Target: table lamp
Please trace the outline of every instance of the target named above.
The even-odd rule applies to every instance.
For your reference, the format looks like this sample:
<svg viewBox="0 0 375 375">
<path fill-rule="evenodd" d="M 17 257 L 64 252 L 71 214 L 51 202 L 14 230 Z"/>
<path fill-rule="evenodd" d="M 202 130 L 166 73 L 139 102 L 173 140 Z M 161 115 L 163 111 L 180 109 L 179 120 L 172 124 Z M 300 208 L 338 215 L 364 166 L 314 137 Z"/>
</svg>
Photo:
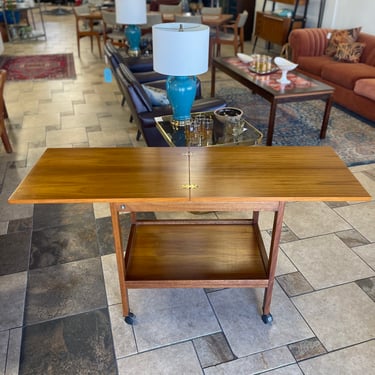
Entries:
<svg viewBox="0 0 375 375">
<path fill-rule="evenodd" d="M 126 25 L 125 30 L 125 36 L 129 46 L 128 54 L 131 56 L 140 56 L 140 47 L 141 31 L 138 25 L 145 24 L 147 23 L 147 13 L 146 0 L 116 0 L 115 4 L 116 6 L 116 21 L 117 23 Z"/>
<path fill-rule="evenodd" d="M 191 118 L 190 111 L 196 95 L 196 75 L 206 72 L 208 68 L 209 27 L 201 24 L 185 23 L 165 23 L 152 26 L 153 44 L 153 62 L 154 70 L 168 76 L 166 84 L 167 95 L 173 111 L 173 122 L 179 126 L 184 126 L 185 122 Z"/>
</svg>

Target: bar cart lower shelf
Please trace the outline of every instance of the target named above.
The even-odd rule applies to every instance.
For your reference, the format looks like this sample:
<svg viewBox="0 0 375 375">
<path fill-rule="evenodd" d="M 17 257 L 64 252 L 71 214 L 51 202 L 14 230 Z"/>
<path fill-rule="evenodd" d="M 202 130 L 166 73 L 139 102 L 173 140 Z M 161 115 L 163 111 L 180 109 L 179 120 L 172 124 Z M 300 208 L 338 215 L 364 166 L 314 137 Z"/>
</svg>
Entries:
<svg viewBox="0 0 375 375">
<path fill-rule="evenodd" d="M 131 288 L 228 288 L 232 287 L 265 288 L 262 321 L 269 324 L 273 320 L 270 309 L 272 290 L 275 274 L 284 203 L 243 204 L 242 210 L 258 209 L 275 211 L 275 218 L 270 253 L 268 257 L 258 224 L 259 211 L 253 211 L 253 219 L 208 220 L 138 220 L 133 205 L 112 205 L 112 212 L 116 211 L 115 218 L 122 211 L 131 211 L 132 223 L 126 252 L 116 246 L 117 262 L 122 265 L 119 270 L 123 302 L 123 313 L 128 324 L 133 324 L 135 316 L 130 310 L 127 290 Z M 117 220 L 113 220 L 115 243 L 121 242 L 121 230 Z M 172 206 L 176 210 L 187 210 L 186 204 Z M 211 207 L 201 203 L 198 210 L 209 211 Z M 218 211 L 226 209 L 227 204 L 215 206 Z M 157 211 L 159 207 L 152 207 L 152 209 Z M 141 209 L 147 209 L 146 205 Z"/>
</svg>

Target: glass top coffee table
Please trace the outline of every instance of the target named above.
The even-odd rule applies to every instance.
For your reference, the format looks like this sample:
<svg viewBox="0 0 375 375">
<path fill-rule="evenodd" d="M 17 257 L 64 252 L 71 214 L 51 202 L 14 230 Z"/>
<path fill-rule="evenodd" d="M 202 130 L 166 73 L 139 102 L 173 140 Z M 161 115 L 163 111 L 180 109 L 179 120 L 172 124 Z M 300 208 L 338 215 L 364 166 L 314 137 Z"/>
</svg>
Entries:
<svg viewBox="0 0 375 375">
<path fill-rule="evenodd" d="M 277 81 L 281 76 L 280 71 L 265 75 L 261 74 L 257 74 L 249 70 L 249 65 L 242 62 L 236 57 L 215 57 L 212 62 L 211 77 L 211 96 L 215 97 L 215 87 L 216 69 L 218 69 L 248 88 L 254 93 L 259 95 L 271 103 L 270 109 L 266 139 L 266 144 L 272 147 L 272 142 L 277 108 L 278 104 L 292 102 L 321 99 L 326 101 L 325 111 L 322 115 L 322 122 L 320 134 L 320 139 L 325 138 L 333 99 L 334 88 L 304 75 L 297 71 L 290 72 L 288 76 L 291 82 L 290 84 L 282 84 Z"/>
<path fill-rule="evenodd" d="M 234 145 L 249 146 L 260 144 L 264 135 L 247 121 L 243 119 L 239 127 L 235 128 L 229 124 L 225 124 L 216 119 L 213 112 L 200 112 L 198 113 L 192 113 L 192 122 L 187 122 L 186 126 L 174 126 L 172 119 L 172 115 L 164 116 L 155 118 L 156 126 L 166 141 L 171 147 L 198 146 L 204 147 L 219 146 L 232 146 Z M 205 128 L 201 127 L 199 131 L 193 131 L 192 124 L 199 115 L 211 120 L 212 126 Z M 192 139 L 194 137 L 194 143 Z"/>
</svg>

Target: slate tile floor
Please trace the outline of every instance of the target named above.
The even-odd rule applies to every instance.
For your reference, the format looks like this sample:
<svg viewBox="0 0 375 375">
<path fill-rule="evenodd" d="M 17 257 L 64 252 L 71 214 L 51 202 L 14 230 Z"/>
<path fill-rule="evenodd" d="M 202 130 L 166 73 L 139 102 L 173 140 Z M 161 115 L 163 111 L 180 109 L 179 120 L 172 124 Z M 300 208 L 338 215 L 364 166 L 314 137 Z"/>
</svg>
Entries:
<svg viewBox="0 0 375 375">
<path fill-rule="evenodd" d="M 40 42 L 6 44 L 5 54 L 74 53 L 77 75 L 77 80 L 8 82 L 4 91 L 10 116 L 9 133 L 15 152 L 9 155 L 0 149 L 0 374 L 207 374 L 266 374 L 271 375 L 362 374 L 375 374 L 375 202 L 339 203 L 289 203 L 286 212 L 272 308 L 274 319 L 273 325 L 264 325 L 259 318 L 263 291 L 256 289 L 129 290 L 132 308 L 137 314 L 136 325 L 130 326 L 123 323 L 108 207 L 104 205 L 9 205 L 6 199 L 47 147 L 144 146 L 135 140 L 136 130 L 129 120 L 128 108 L 120 106 L 121 97 L 115 83 L 103 83 L 104 62 L 90 52 L 88 41 L 82 40 L 82 59 L 77 59 L 73 16 L 45 16 L 48 40 Z M 375 164 L 351 168 L 371 194 L 375 197 Z M 271 215 L 263 214 L 260 219 L 266 245 L 270 242 Z M 128 217 L 124 214 L 121 218 L 126 235 L 129 225 Z M 227 218 L 231 213 L 220 213 Z"/>
</svg>

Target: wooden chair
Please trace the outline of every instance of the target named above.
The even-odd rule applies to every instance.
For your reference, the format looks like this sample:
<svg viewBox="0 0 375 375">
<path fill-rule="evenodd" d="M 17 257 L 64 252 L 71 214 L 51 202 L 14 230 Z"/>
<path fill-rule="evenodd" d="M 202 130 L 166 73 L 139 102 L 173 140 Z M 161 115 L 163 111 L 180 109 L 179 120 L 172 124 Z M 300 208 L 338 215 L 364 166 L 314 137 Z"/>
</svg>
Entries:
<svg viewBox="0 0 375 375">
<path fill-rule="evenodd" d="M 222 14 L 222 7 L 202 7 L 201 10 L 201 14 L 204 15 L 218 15 Z"/>
<path fill-rule="evenodd" d="M 175 20 L 175 15 L 178 14 L 182 14 L 182 9 L 181 4 L 175 5 L 168 5 L 160 4 L 159 7 L 159 12 L 161 13 L 163 22 L 174 22 Z"/>
<path fill-rule="evenodd" d="M 102 10 L 101 12 L 103 21 L 103 38 L 104 44 L 109 40 L 113 45 L 124 48 L 126 47 L 126 42 L 125 37 L 124 30 L 123 26 L 116 23 L 116 13 L 114 12 L 106 11 Z"/>
<path fill-rule="evenodd" d="M 244 52 L 244 26 L 246 23 L 248 17 L 248 13 L 245 9 L 242 13 L 238 14 L 237 18 L 233 23 L 229 23 L 222 26 L 222 29 L 217 36 L 215 42 L 217 44 L 216 55 L 220 57 L 221 51 L 221 44 L 229 45 L 233 45 L 234 49 L 234 54 L 236 55 L 239 48 L 242 53 Z"/>
<path fill-rule="evenodd" d="M 6 129 L 5 125 L 5 121 L 8 117 L 8 113 L 6 107 L 3 95 L 7 72 L 4 69 L 0 70 L 0 133 L 2 141 L 4 145 L 4 147 L 7 153 L 12 153 L 12 147 L 9 140 Z"/>
<path fill-rule="evenodd" d="M 153 25 L 162 23 L 162 17 L 161 13 L 157 12 L 152 12 L 147 14 L 147 22 L 145 25 L 141 25 L 141 30 L 142 36 L 147 36 L 151 38 L 152 40 L 152 27 Z"/>
<path fill-rule="evenodd" d="M 91 46 L 91 52 L 93 52 L 93 39 L 96 38 L 98 45 L 98 49 L 100 58 L 102 57 L 101 46 L 101 38 L 103 31 L 101 16 L 90 12 L 89 4 L 84 4 L 84 5 L 73 7 L 73 12 L 75 16 L 76 24 L 76 30 L 78 53 L 79 58 L 80 56 L 80 42 L 81 38 L 88 37 L 90 38 Z"/>
<path fill-rule="evenodd" d="M 202 16 L 200 15 L 176 15 L 175 18 L 175 22 L 179 23 L 190 23 L 201 24 L 202 22 Z"/>
</svg>

